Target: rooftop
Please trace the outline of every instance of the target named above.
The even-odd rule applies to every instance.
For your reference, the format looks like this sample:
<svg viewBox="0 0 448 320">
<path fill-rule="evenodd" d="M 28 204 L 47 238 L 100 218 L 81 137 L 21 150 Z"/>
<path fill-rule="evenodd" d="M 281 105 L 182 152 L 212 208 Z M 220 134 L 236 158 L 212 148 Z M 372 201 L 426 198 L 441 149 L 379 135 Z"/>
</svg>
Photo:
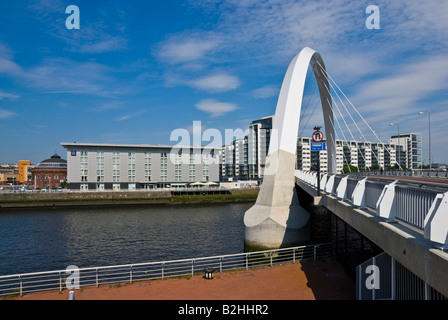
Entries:
<svg viewBox="0 0 448 320">
<path fill-rule="evenodd" d="M 67 166 L 67 162 L 66 160 L 61 158 L 58 154 L 55 154 L 50 158 L 42 161 L 35 167 L 40 168 L 49 168 L 62 167 L 66 168 Z"/>
<path fill-rule="evenodd" d="M 70 143 L 66 143 L 62 142 L 61 146 L 67 149 L 82 148 L 124 148 L 131 149 L 129 148 L 138 149 L 146 149 L 150 148 L 157 149 L 155 148 L 164 149 L 180 148 L 185 147 L 190 148 L 213 149 L 213 147 L 193 146 L 181 146 L 177 145 L 173 146 L 156 144 L 158 145 L 140 144 L 114 144 L 92 143 L 80 143 L 76 142 Z"/>
</svg>

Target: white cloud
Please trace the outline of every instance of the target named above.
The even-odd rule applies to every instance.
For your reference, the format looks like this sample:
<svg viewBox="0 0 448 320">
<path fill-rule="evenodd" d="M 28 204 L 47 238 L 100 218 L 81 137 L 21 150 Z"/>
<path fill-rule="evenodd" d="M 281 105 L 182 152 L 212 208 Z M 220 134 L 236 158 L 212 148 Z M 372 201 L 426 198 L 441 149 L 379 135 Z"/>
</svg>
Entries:
<svg viewBox="0 0 448 320">
<path fill-rule="evenodd" d="M 43 88 L 50 88 L 56 91 L 60 90 L 77 91 L 87 94 L 101 94 L 109 90 L 108 85 L 113 80 L 108 75 L 111 69 L 104 65 L 92 62 L 77 62 L 66 59 L 56 58 L 47 59 L 40 65 L 30 68 L 24 77 L 25 80 L 34 87 Z"/>
<path fill-rule="evenodd" d="M 132 118 L 134 118 L 141 115 L 145 113 L 145 111 L 143 110 L 141 111 L 137 111 L 122 115 L 115 118 L 115 121 L 123 121 L 128 120 Z"/>
<path fill-rule="evenodd" d="M 216 50 L 220 43 L 220 40 L 214 36 L 204 34 L 200 36 L 191 36 L 179 35 L 170 37 L 169 39 L 160 44 L 156 51 L 156 55 L 162 60 L 170 64 L 175 64 L 186 63 L 203 59 L 208 54 Z"/>
<path fill-rule="evenodd" d="M 195 105 L 196 108 L 200 110 L 208 113 L 213 117 L 218 117 L 223 115 L 229 112 L 231 112 L 237 109 L 236 105 L 232 103 L 220 102 L 213 99 L 204 99 L 206 100 L 202 100 Z"/>
<path fill-rule="evenodd" d="M 90 42 L 83 44 L 74 50 L 83 53 L 90 53 L 95 54 L 107 52 L 117 51 L 125 49 L 127 46 L 127 42 L 124 38 L 118 37 L 107 37 L 110 39 L 103 40 L 99 40 L 95 42 Z"/>
<path fill-rule="evenodd" d="M 226 91 L 233 90 L 239 87 L 240 81 L 238 77 L 230 75 L 223 73 L 218 73 L 220 74 L 215 74 L 198 79 L 191 82 L 191 86 L 199 89 L 209 91 L 222 92 Z"/>
<path fill-rule="evenodd" d="M 2 109 L 0 109 L 0 119 L 7 119 L 12 117 L 16 115 L 16 113 L 14 112 Z"/>
<path fill-rule="evenodd" d="M 410 108 L 414 108 L 419 106 L 422 99 L 429 98 L 441 90 L 445 90 L 448 84 L 448 69 L 443 66 L 448 66 L 448 57 L 444 56 L 434 56 L 429 59 L 424 58 L 420 61 L 405 65 L 400 66 L 394 69 L 390 70 L 390 75 L 365 83 L 362 90 L 355 96 L 351 100 L 362 107 L 363 112 L 377 114 L 377 118 L 392 116 L 397 116 L 408 113 Z"/>
<path fill-rule="evenodd" d="M 79 62 L 62 58 L 49 58 L 44 60 L 41 64 L 34 66 L 25 68 L 14 62 L 11 58 L 2 56 L 0 51 L 0 74 L 5 74 L 29 87 L 47 90 L 43 93 L 76 93 L 102 95 L 112 95 L 115 93 L 122 93 L 126 90 L 121 86 L 119 89 L 113 89 L 117 87 L 117 81 L 113 76 L 115 70 L 105 65 L 93 62 Z M 4 98 L 17 98 L 17 96 L 6 93 L 0 92 L 0 100 Z"/>
<path fill-rule="evenodd" d="M 10 59 L 6 57 L 0 55 L 0 73 L 4 73 L 13 75 L 17 75 L 22 73 L 22 68 L 17 64 Z"/>
<path fill-rule="evenodd" d="M 118 121 L 124 121 L 129 119 L 133 116 L 130 114 L 126 114 L 128 115 L 123 115 L 116 118 L 115 120 Z"/>
<path fill-rule="evenodd" d="M 19 98 L 19 96 L 12 94 L 7 93 L 5 92 L 1 92 L 0 90 L 0 100 L 7 99 L 14 99 Z"/>
<path fill-rule="evenodd" d="M 269 85 L 253 90 L 252 93 L 253 97 L 257 99 L 262 99 L 278 96 L 280 92 L 280 88 L 277 86 L 273 85 Z"/>
</svg>

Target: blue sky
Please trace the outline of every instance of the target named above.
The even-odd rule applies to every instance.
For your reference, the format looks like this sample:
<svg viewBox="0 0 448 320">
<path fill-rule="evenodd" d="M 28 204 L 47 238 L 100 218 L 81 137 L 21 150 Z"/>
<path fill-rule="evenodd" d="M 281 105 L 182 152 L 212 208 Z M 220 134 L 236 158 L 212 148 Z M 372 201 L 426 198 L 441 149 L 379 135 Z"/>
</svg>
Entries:
<svg viewBox="0 0 448 320">
<path fill-rule="evenodd" d="M 305 46 L 311 47 L 322 55 L 330 75 L 375 131 L 384 141 L 399 128 L 388 123 L 400 121 L 400 132 L 423 132 L 423 160 L 428 162 L 428 118 L 417 113 L 431 109 L 433 162 L 448 162 L 446 131 L 448 89 L 448 1 L 337 1 L 240 0 L 152 1 L 19 0 L 3 4 L 0 13 L 0 161 L 14 163 L 26 158 L 36 163 L 56 152 L 65 156 L 61 142 L 176 144 L 170 141 L 170 133 L 177 128 L 190 129 L 194 121 L 201 121 L 203 129 L 245 129 L 252 120 L 274 114 L 281 83 L 290 61 Z M 314 125 L 322 122 L 313 81 L 311 77 L 307 87 L 300 132 L 309 136 Z M 80 30 L 67 30 L 65 23 L 68 16 L 64 11 L 68 5 L 77 5 L 80 11 Z M 366 7 L 374 3 L 380 8 L 380 30 L 366 28 Z"/>
</svg>

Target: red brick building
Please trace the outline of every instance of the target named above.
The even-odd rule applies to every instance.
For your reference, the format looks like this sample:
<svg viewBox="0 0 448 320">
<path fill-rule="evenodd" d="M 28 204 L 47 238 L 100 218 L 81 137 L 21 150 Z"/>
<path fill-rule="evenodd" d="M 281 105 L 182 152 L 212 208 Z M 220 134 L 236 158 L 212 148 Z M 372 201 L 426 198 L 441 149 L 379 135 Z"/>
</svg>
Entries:
<svg viewBox="0 0 448 320">
<path fill-rule="evenodd" d="M 67 180 L 67 160 L 62 159 L 59 155 L 55 154 L 49 159 L 44 160 L 35 166 L 32 170 L 31 184 L 40 189 L 47 188 L 52 189 L 61 187 Z"/>
</svg>

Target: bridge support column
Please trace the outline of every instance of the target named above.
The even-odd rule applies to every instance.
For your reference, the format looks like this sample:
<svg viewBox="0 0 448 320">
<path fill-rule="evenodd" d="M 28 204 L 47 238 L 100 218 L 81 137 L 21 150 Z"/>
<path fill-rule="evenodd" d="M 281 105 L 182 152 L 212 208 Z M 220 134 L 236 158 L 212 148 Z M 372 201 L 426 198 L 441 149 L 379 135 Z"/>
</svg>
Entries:
<svg viewBox="0 0 448 320">
<path fill-rule="evenodd" d="M 309 240 L 309 213 L 300 206 L 295 188 L 294 165 L 296 158 L 295 154 L 289 153 L 279 149 L 276 153 L 269 155 L 267 159 L 264 180 L 257 199 L 256 204 L 245 213 L 244 221 L 245 227 L 245 250 L 249 251 L 269 249 L 299 245 Z"/>
<path fill-rule="evenodd" d="M 255 205 L 247 211 L 244 218 L 245 228 L 245 240 L 246 248 L 276 248 L 297 245 L 309 239 L 308 222 L 310 214 L 300 206 L 295 190 L 295 169 L 297 146 L 297 137 L 299 126 L 302 102 L 308 69 L 311 66 L 318 84 L 327 139 L 328 167 L 329 173 L 336 173 L 335 140 L 333 121 L 333 112 L 329 90 L 329 85 L 325 72 L 325 66 L 320 54 L 310 48 L 304 48 L 291 62 L 285 75 L 278 100 L 271 133 L 269 151 L 267 156 L 263 182 Z M 313 183 L 314 178 L 309 182 Z"/>
</svg>

